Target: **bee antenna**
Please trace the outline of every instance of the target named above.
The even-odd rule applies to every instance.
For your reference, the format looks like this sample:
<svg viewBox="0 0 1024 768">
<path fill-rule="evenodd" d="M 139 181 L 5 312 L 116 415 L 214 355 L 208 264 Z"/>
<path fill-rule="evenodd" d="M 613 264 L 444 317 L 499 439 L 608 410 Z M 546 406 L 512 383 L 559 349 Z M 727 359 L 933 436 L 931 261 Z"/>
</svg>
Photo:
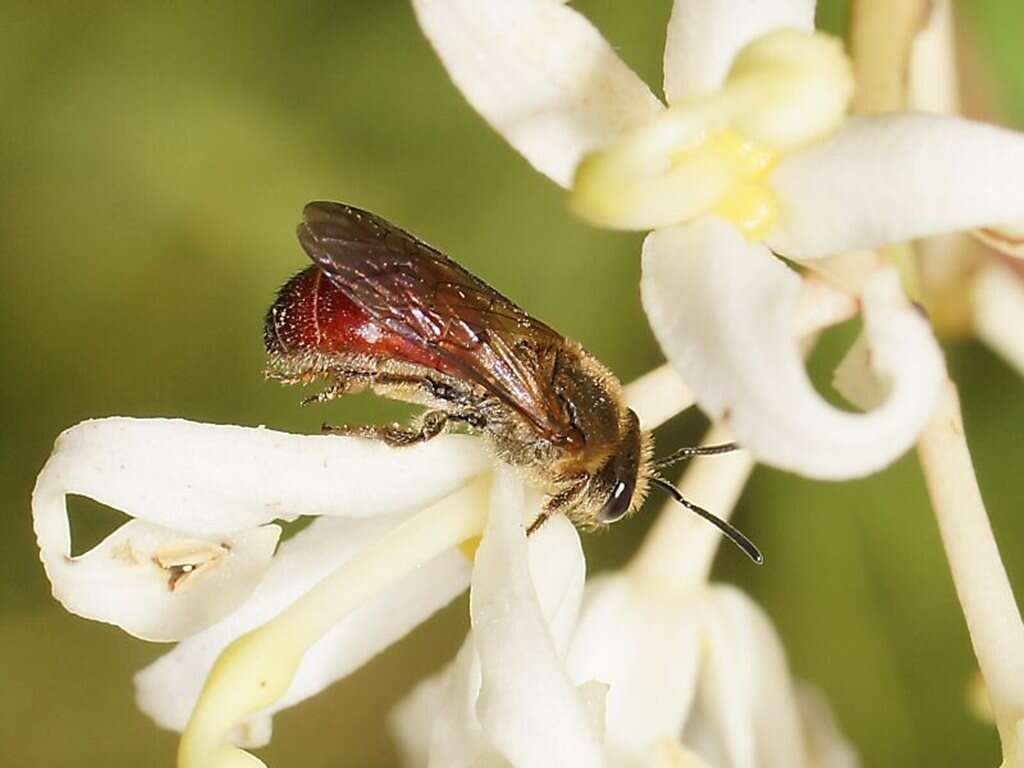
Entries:
<svg viewBox="0 0 1024 768">
<path fill-rule="evenodd" d="M 663 469 L 685 460 L 698 456 L 715 455 L 739 450 L 740 446 L 733 442 L 714 445 L 683 447 L 664 457 L 653 462 L 653 469 L 658 470 Z"/>
<path fill-rule="evenodd" d="M 717 527 L 728 539 L 745 553 L 755 564 L 763 565 L 764 561 L 763 555 L 759 549 L 749 538 L 733 525 L 685 498 L 681 492 L 669 482 L 663 478 L 655 476 L 650 479 L 653 484 L 668 494 L 681 505 Z"/>
</svg>

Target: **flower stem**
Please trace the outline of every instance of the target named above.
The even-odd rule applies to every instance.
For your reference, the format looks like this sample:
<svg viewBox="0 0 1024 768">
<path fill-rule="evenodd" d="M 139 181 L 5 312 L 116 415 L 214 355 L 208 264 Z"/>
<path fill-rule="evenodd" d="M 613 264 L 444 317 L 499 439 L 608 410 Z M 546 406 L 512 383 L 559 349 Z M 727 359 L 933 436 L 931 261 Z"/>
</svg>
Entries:
<svg viewBox="0 0 1024 768">
<path fill-rule="evenodd" d="M 861 114 L 879 113 L 904 108 L 907 101 L 909 85 L 909 66 L 914 39 L 928 17 L 928 0 L 855 0 L 852 9 L 850 41 L 856 81 L 856 87 L 853 105 L 854 111 Z"/>
<path fill-rule="evenodd" d="M 333 572 L 271 621 L 238 639 L 225 649 L 212 669 L 180 742 L 178 757 L 178 768 L 254 768 L 265 764 L 257 758 L 226 742 L 227 734 L 246 717 L 273 703 L 286 692 L 307 650 L 345 615 L 376 593 L 443 552 L 481 533 L 486 517 L 490 475 L 484 475 L 396 527 Z"/>
<path fill-rule="evenodd" d="M 1017 765 L 1024 755 L 1019 753 L 1018 722 L 1024 714 L 1024 626 L 995 541 L 977 482 L 964 432 L 956 387 L 950 380 L 931 421 L 919 441 L 919 454 L 950 568 L 974 648 L 989 695 L 1002 742 L 1005 765 Z"/>
<path fill-rule="evenodd" d="M 695 588 L 706 581 L 721 535 L 718 530 L 689 511 L 671 502 L 660 511 L 657 521 L 629 565 L 630 570 L 641 580 L 683 593 Z M 745 451 L 694 459 L 679 485 L 684 496 L 709 509 L 724 520 L 728 518 L 754 466 L 753 458 Z M 729 442 L 730 436 L 726 429 L 715 426 L 707 433 L 706 442 L 710 444 Z"/>
<path fill-rule="evenodd" d="M 637 413 L 642 429 L 653 430 L 679 413 L 693 405 L 695 399 L 671 364 L 667 363 L 639 377 L 624 387 L 624 392 L 627 403 Z"/>
</svg>

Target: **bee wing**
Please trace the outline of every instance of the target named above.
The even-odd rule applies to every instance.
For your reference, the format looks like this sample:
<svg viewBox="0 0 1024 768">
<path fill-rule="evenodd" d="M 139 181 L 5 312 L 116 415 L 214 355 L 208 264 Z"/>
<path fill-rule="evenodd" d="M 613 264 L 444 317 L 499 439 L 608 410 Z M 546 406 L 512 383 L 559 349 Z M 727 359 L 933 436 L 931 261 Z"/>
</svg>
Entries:
<svg viewBox="0 0 1024 768">
<path fill-rule="evenodd" d="M 328 202 L 313 202 L 307 205 L 297 235 L 304 250 L 338 288 L 388 330 L 432 352 L 447 365 L 443 372 L 476 382 L 529 420 L 541 436 L 558 443 L 572 442 L 579 436 L 553 386 L 555 362 L 565 340 L 555 331 L 534 318 L 434 248 L 378 216 L 350 206 Z"/>
</svg>

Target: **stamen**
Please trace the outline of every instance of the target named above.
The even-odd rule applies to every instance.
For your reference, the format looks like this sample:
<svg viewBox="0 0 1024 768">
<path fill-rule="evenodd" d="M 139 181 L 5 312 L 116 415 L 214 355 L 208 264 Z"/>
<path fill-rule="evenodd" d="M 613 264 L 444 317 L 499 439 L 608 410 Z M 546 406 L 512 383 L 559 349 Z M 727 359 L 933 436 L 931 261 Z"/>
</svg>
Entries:
<svg viewBox="0 0 1024 768">
<path fill-rule="evenodd" d="M 721 200 L 713 209 L 714 213 L 733 222 L 751 240 L 758 240 L 767 236 L 775 226 L 778 218 L 778 202 L 768 185 L 761 183 L 743 183 L 735 186 L 729 195 Z"/>
<path fill-rule="evenodd" d="M 614 145 L 588 155 L 579 166 L 570 196 L 570 208 L 596 225 L 619 229 L 652 229 L 689 221 L 711 211 L 731 220 L 753 240 L 766 236 L 776 224 L 779 206 L 768 179 L 781 154 L 827 136 L 840 125 L 852 95 L 853 83 L 850 65 L 839 42 L 823 34 L 782 29 L 756 40 L 740 52 L 721 91 L 676 104 Z"/>
</svg>

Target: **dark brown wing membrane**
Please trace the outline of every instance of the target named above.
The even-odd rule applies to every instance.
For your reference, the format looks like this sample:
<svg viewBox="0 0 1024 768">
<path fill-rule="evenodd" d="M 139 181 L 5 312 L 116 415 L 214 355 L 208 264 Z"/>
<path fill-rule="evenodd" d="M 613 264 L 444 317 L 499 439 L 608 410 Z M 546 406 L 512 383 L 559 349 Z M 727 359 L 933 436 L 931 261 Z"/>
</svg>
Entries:
<svg viewBox="0 0 1024 768">
<path fill-rule="evenodd" d="M 574 442 L 579 436 L 552 387 L 556 356 L 565 342 L 558 333 L 535 319 L 440 252 L 378 216 L 350 206 L 328 202 L 310 202 L 304 209 L 304 222 L 298 226 L 298 238 L 305 251 L 337 287 L 387 329 L 433 352 L 450 366 L 448 373 L 462 376 L 481 385 L 529 420 L 542 436 L 557 443 Z"/>
</svg>

